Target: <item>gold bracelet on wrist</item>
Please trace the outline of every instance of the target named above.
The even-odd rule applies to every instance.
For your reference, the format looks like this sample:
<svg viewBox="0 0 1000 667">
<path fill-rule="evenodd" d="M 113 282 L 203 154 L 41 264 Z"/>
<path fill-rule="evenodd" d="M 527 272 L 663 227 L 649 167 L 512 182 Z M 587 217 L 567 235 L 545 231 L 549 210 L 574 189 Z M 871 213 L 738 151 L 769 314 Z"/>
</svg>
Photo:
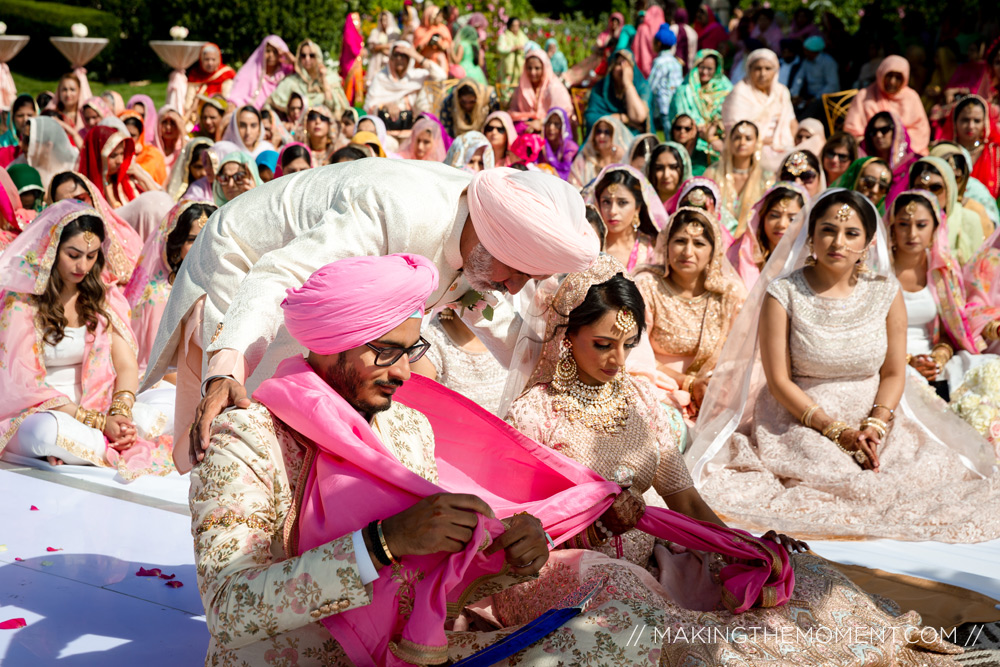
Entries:
<svg viewBox="0 0 1000 667">
<path fill-rule="evenodd" d="M 384 552 L 389 558 L 392 564 L 397 564 L 399 560 L 393 555 L 388 546 L 382 529 L 382 521 L 380 520 L 377 524 L 377 532 L 380 544 Z"/>
<path fill-rule="evenodd" d="M 876 409 L 883 409 L 889 413 L 888 421 L 890 422 L 894 420 L 894 409 L 891 409 L 887 406 L 875 403 L 872 407 L 872 412 Z"/>
<path fill-rule="evenodd" d="M 820 408 L 819 404 L 814 403 L 807 408 L 804 412 L 800 418 L 800 423 L 801 423 L 808 428 L 812 428 L 812 419 L 814 415 Z"/>
<path fill-rule="evenodd" d="M 131 421 L 132 419 L 132 405 L 122 398 L 115 398 L 112 402 L 108 412 L 108 416 L 122 416 Z"/>
<path fill-rule="evenodd" d="M 684 377 L 681 385 L 681 389 L 686 392 L 690 393 L 692 386 L 695 380 L 695 376 L 689 374 Z"/>
</svg>

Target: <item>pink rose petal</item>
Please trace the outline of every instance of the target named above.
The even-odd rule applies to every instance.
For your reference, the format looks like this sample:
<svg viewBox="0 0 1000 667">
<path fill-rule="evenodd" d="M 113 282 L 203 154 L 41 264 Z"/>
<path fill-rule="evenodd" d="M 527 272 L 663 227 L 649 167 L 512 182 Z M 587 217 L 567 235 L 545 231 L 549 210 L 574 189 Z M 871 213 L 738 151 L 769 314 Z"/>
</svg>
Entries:
<svg viewBox="0 0 1000 667">
<path fill-rule="evenodd" d="M 47 548 L 46 550 L 49 552 L 56 552 L 64 550 L 61 548 L 48 547 Z"/>
<path fill-rule="evenodd" d="M 14 630 L 26 627 L 27 624 L 24 618 L 14 618 L 1 622 L 0 623 L 0 630 Z"/>
<path fill-rule="evenodd" d="M 173 580 L 172 581 L 168 581 L 165 585 L 172 588 L 179 588 L 183 586 L 183 583 L 179 581 Z"/>
<path fill-rule="evenodd" d="M 161 574 L 161 570 L 158 568 L 153 568 L 148 570 L 140 566 L 139 570 L 136 572 L 136 576 L 152 577 L 156 577 Z"/>
<path fill-rule="evenodd" d="M 175 574 L 166 575 L 161 573 L 160 575 L 159 573 L 159 578 L 167 580 L 171 580 L 175 578 Z"/>
<path fill-rule="evenodd" d="M 30 511 L 39 511 L 39 509 L 37 506 L 31 505 L 30 507 Z"/>
<path fill-rule="evenodd" d="M 23 562 L 23 559 L 16 556 L 14 560 L 18 562 Z"/>
</svg>

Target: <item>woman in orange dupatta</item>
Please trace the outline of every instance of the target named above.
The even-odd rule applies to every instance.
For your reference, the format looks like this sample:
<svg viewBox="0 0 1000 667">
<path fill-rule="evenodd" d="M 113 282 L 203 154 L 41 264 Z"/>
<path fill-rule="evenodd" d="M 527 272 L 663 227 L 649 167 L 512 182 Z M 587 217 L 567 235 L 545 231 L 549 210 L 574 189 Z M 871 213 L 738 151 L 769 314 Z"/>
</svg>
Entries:
<svg viewBox="0 0 1000 667">
<path fill-rule="evenodd" d="M 449 66 L 447 54 L 452 45 L 452 36 L 446 25 L 440 22 L 440 9 L 429 3 L 424 9 L 420 26 L 416 27 L 413 44 L 415 48 L 425 57 L 433 60 L 447 72 Z"/>
<path fill-rule="evenodd" d="M 147 144 L 145 138 L 145 122 L 141 114 L 136 111 L 130 109 L 119 114 L 119 118 L 123 121 L 132 137 L 135 148 L 134 162 L 144 169 L 159 186 L 165 185 L 168 175 L 164 153 L 160 149 L 151 143 Z"/>
<path fill-rule="evenodd" d="M 569 92 L 553 71 L 551 63 L 546 53 L 539 49 L 534 49 L 527 54 L 518 85 L 513 94 L 508 111 L 515 122 L 515 127 L 519 134 L 527 131 L 538 134 L 542 133 L 544 120 L 549 110 L 555 107 L 571 111 L 574 107 Z M 571 120 L 575 126 L 576 118 L 571 116 Z"/>
</svg>

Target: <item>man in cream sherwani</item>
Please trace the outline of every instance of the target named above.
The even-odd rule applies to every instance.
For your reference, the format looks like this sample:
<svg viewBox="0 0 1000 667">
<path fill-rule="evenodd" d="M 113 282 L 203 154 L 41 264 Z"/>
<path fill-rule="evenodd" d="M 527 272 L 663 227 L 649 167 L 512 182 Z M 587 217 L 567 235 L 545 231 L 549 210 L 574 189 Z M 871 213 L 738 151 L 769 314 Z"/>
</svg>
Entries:
<svg viewBox="0 0 1000 667">
<path fill-rule="evenodd" d="M 272 375 L 280 360 L 304 352 L 283 327 L 280 305 L 287 289 L 299 287 L 317 268 L 346 257 L 383 255 L 404 252 L 422 255 L 434 262 L 442 279 L 425 304 L 428 312 L 446 307 L 474 290 L 516 293 L 532 278 L 587 269 L 597 256 L 600 244 L 586 220 L 583 200 L 572 186 L 551 175 L 497 168 L 474 175 L 442 164 L 399 160 L 369 159 L 300 172 L 246 192 L 213 214 L 187 256 L 176 279 L 157 334 L 144 383 L 147 387 L 161 378 L 175 358 L 183 320 L 204 295 L 202 337 L 207 355 L 205 396 L 192 419 L 202 448 L 207 447 L 211 421 L 228 405 L 247 406 L 246 391 Z M 501 298 L 491 320 L 485 320 L 481 309 L 464 309 L 461 315 L 501 363 L 509 365 L 521 320 Z M 178 393 L 198 391 L 197 387 L 178 387 Z"/>
</svg>

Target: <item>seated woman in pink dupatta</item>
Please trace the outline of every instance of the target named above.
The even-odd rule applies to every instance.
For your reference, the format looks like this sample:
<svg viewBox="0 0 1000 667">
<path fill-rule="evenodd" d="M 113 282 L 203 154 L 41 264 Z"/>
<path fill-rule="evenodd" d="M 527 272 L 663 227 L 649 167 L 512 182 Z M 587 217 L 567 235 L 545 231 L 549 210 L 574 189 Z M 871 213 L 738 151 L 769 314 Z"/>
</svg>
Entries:
<svg viewBox="0 0 1000 667">
<path fill-rule="evenodd" d="M 656 247 L 659 263 L 645 267 L 636 276 L 636 281 L 645 301 L 650 343 L 655 356 L 656 385 L 672 396 L 672 400 L 692 423 L 704 398 L 717 361 L 730 329 L 746 297 L 745 287 L 726 258 L 723 238 L 717 221 L 702 208 L 680 207 L 659 234 Z"/>
<path fill-rule="evenodd" d="M 642 173 L 633 167 L 625 165 L 613 165 L 604 169 L 598 176 L 593 190 L 584 194 L 587 203 L 597 208 L 607 229 L 604 247 L 606 252 L 620 261 L 631 275 L 642 265 L 658 263 L 659 259 L 655 251 L 656 237 L 666 224 L 668 217 L 653 187 Z"/>
<path fill-rule="evenodd" d="M 785 154 L 793 148 L 798 125 L 788 88 L 778 81 L 779 60 L 776 54 L 768 48 L 754 50 L 746 57 L 746 76 L 736 84 L 725 100 L 722 107 L 722 119 L 728 135 L 740 121 L 750 121 L 759 129 L 760 161 L 765 171 L 775 172 Z"/>
<path fill-rule="evenodd" d="M 568 275 L 552 292 L 545 283 L 534 301 L 529 329 L 542 335 L 531 337 L 533 351 L 520 371 L 529 373 L 525 390 L 512 403 L 506 419 L 526 436 L 625 487 L 633 498 L 643 497 L 708 525 L 725 525 L 698 492 L 679 453 L 670 421 L 649 384 L 623 371 L 626 361 L 643 333 L 644 301 L 618 261 L 604 254 L 589 271 Z M 658 664 L 722 664 L 740 654 L 750 664 L 755 654 L 777 655 L 777 646 L 789 662 L 808 661 L 813 642 L 782 633 L 800 626 L 803 609 L 809 608 L 809 623 L 827 627 L 840 637 L 824 656 L 823 665 L 856 665 L 855 653 L 865 642 L 836 632 L 859 628 L 855 623 L 891 626 L 920 621 L 916 614 L 887 613 L 879 601 L 866 595 L 822 558 L 793 552 L 807 545 L 771 530 L 759 540 L 775 549 L 787 549 L 796 580 L 791 603 L 766 609 L 750 609 L 736 616 L 722 609 L 713 573 L 729 561 L 720 554 L 659 542 L 646 532 L 634 530 L 611 536 L 599 520 L 594 529 L 570 539 L 571 549 L 553 550 L 537 581 L 521 584 L 492 595 L 492 615 L 504 627 L 527 622 L 553 606 L 579 581 L 611 575 L 617 600 L 640 601 L 649 608 L 651 627 L 671 628 L 674 633 L 704 628 L 707 623 L 717 629 L 763 625 L 775 633 L 775 640 L 749 649 L 747 643 L 664 641 Z M 602 644 L 597 637 L 561 631 L 543 642 L 550 651 L 564 657 L 588 655 Z M 879 648 L 950 664 L 950 660 L 924 653 L 900 643 Z M 514 374 L 513 384 L 523 384 L 525 375 Z"/>
<path fill-rule="evenodd" d="M 442 162 L 447 154 L 442 137 L 440 124 L 430 118 L 422 118 L 413 125 L 410 135 L 400 148 L 398 157 L 403 159 L 422 160 L 437 162 Z"/>
<path fill-rule="evenodd" d="M 0 253 L 2 253 L 6 246 L 34 220 L 37 214 L 34 209 L 26 209 L 22 204 L 21 198 L 15 183 L 6 169 L 0 166 Z"/>
<path fill-rule="evenodd" d="M 754 206 L 751 218 L 747 229 L 727 252 L 727 258 L 743 281 L 747 291 L 751 290 L 758 278 L 761 271 L 783 236 L 790 233 L 793 237 L 797 234 L 801 218 L 796 216 L 810 200 L 810 196 L 804 187 L 795 183 L 782 181 L 773 185 Z"/>
<path fill-rule="evenodd" d="M 912 151 L 922 155 L 927 153 L 930 140 L 930 124 L 919 95 L 916 91 L 907 86 L 910 73 L 910 63 L 904 58 L 897 55 L 890 55 L 883 60 L 877 69 L 876 81 L 866 88 L 859 91 L 852 101 L 844 123 L 844 131 L 860 138 L 866 135 L 866 127 L 871 119 L 880 112 L 891 112 L 899 118 L 908 135 Z"/>
<path fill-rule="evenodd" d="M 232 82 L 232 87 L 228 95 L 229 102 L 236 107 L 248 105 L 261 109 L 283 78 L 293 72 L 295 58 L 286 43 L 280 36 L 272 34 L 267 36 L 238 70 Z"/>
<path fill-rule="evenodd" d="M 73 464 L 116 468 L 122 478 L 129 481 L 145 474 L 165 475 L 173 469 L 169 457 L 172 441 L 169 428 L 164 429 L 173 394 L 154 390 L 137 401 L 138 375 L 135 341 L 127 321 L 128 307 L 104 258 L 120 254 L 115 235 L 108 230 L 96 210 L 77 200 L 52 205 L 0 258 L 0 298 L 4 302 L 0 319 L 0 347 L 4 372 L 0 373 L 0 446 L 6 458 L 46 459 L 50 465 Z"/>
<path fill-rule="evenodd" d="M 515 127 L 518 133 L 529 132 L 539 134 L 543 133 L 543 123 L 549 110 L 555 108 L 570 110 L 574 109 L 571 97 L 565 86 L 553 72 L 550 60 L 545 52 L 538 48 L 527 53 L 517 88 L 513 92 L 508 110 L 515 123 Z"/>
<path fill-rule="evenodd" d="M 166 169 L 170 172 L 176 163 L 189 139 L 184 129 L 184 124 L 182 116 L 179 110 L 169 105 L 165 105 L 158 111 L 158 119 L 153 144 L 163 152 Z"/>
</svg>

